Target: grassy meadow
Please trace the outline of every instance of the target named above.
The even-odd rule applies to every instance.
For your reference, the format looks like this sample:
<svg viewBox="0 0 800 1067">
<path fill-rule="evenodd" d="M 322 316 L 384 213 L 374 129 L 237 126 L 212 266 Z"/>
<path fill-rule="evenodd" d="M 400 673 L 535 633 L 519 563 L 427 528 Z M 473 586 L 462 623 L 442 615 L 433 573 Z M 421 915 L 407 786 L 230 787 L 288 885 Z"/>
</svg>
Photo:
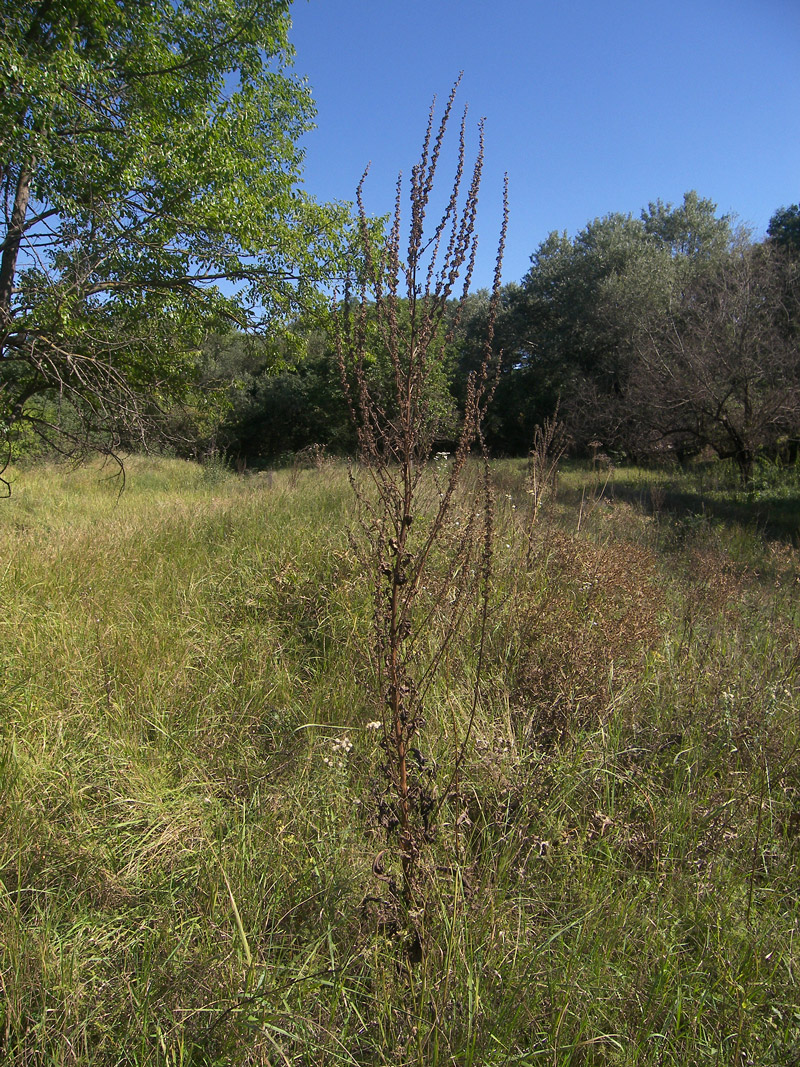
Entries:
<svg viewBox="0 0 800 1067">
<path fill-rule="evenodd" d="M 123 494 L 107 470 L 36 466 L 14 471 L 12 498 L 0 502 L 3 673 L 0 685 L 0 1064 L 75 1065 L 474 1065 L 800 1065 L 800 491 L 798 481 L 764 472 L 746 494 L 713 469 L 691 476 L 565 466 L 555 493 L 532 515 L 522 460 L 496 463 L 494 574 L 480 696 L 462 766 L 452 784 L 453 748 L 472 712 L 472 640 L 449 644 L 429 694 L 419 762 L 441 802 L 420 868 L 420 900 L 404 912 L 390 890 L 392 847 L 381 824 L 382 753 L 369 723 L 380 717 L 371 667 L 372 587 L 352 542 L 356 510 L 345 467 L 332 463 L 244 476 L 176 460 L 132 458 Z"/>
</svg>

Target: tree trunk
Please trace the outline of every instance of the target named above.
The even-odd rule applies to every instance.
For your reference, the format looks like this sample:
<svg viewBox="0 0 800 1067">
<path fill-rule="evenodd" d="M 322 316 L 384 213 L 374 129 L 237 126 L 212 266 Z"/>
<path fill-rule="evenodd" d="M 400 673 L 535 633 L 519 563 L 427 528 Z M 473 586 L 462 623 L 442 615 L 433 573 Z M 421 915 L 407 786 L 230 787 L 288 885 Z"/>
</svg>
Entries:
<svg viewBox="0 0 800 1067">
<path fill-rule="evenodd" d="M 11 313 L 11 302 L 19 252 L 22 239 L 30 196 L 30 190 L 33 174 L 33 167 L 23 166 L 20 171 L 16 189 L 10 223 L 7 230 L 0 262 L 0 324 L 6 325 L 10 321 Z"/>
<path fill-rule="evenodd" d="M 750 482 L 752 478 L 754 463 L 754 452 L 750 449 L 743 449 L 736 454 L 736 461 L 739 468 L 743 486 L 747 486 Z"/>
</svg>

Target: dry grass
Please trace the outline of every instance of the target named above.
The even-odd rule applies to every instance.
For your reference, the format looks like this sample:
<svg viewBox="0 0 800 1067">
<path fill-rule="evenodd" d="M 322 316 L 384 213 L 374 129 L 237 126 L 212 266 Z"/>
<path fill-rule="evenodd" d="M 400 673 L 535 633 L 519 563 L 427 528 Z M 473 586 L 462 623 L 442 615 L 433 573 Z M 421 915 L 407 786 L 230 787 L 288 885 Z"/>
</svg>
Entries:
<svg viewBox="0 0 800 1067">
<path fill-rule="evenodd" d="M 385 839 L 373 797 L 383 758 L 372 730 L 366 647 L 373 623 L 370 591 L 346 535 L 353 516 L 346 473 L 332 465 L 247 479 L 177 463 L 134 463 L 122 499 L 93 473 L 35 469 L 21 475 L 0 517 L 5 542 L 2 636 L 6 659 L 0 702 L 0 1048 L 8 1065 L 442 1064 L 788 1065 L 800 1061 L 797 901 L 800 818 L 799 554 L 796 545 L 765 541 L 739 527 L 602 501 L 578 527 L 572 471 L 539 516 L 529 567 L 523 464 L 498 465 L 497 566 L 482 696 L 458 784 L 439 812 L 439 830 L 418 858 L 425 900 L 413 921 L 426 946 L 418 961 L 401 944 L 409 932 L 383 909 L 378 855 Z M 429 696 L 431 782 L 444 790 L 439 762 L 470 714 L 471 646 L 451 645 Z"/>
</svg>

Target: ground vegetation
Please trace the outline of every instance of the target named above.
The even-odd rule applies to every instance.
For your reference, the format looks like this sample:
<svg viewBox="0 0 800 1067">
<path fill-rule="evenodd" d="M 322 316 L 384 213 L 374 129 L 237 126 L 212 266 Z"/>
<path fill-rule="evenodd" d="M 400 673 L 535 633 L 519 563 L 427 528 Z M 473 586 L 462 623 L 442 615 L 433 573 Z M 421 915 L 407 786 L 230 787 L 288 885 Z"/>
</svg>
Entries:
<svg viewBox="0 0 800 1067">
<path fill-rule="evenodd" d="M 379 903 L 387 888 L 375 858 L 387 846 L 373 796 L 384 759 L 370 685 L 374 599 L 349 536 L 357 509 L 345 468 L 322 457 L 316 465 L 250 475 L 179 460 L 130 460 L 123 498 L 102 470 L 41 467 L 15 471 L 14 493 L 0 514 L 6 552 L 2 581 L 5 663 L 0 726 L 0 1048 L 7 1064 L 451 1064 L 789 1064 L 800 1052 L 797 1011 L 798 709 L 797 484 L 758 462 L 747 493 L 733 468 L 713 463 L 690 475 L 566 466 L 531 523 L 530 469 L 521 460 L 493 464 L 496 564 L 482 694 L 459 779 L 416 868 L 427 899 L 416 920 L 425 948 L 419 957 Z M 472 646 L 450 645 L 426 710 L 426 775 L 448 758 L 454 730 L 471 705 Z"/>
</svg>

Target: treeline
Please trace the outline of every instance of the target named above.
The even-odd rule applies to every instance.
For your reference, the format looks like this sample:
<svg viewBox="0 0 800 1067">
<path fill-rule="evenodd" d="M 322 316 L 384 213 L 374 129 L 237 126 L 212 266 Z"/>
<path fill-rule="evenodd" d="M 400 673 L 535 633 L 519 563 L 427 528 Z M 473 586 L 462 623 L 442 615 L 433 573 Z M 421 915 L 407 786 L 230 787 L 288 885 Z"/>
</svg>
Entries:
<svg viewBox="0 0 800 1067">
<path fill-rule="evenodd" d="M 754 242 L 730 217 L 717 215 L 714 203 L 689 191 L 677 207 L 656 200 L 637 216 L 613 214 L 592 221 L 573 237 L 555 231 L 538 247 L 522 282 L 505 286 L 494 342 L 502 352 L 502 370 L 485 429 L 495 453 L 524 454 L 530 448 L 535 427 L 556 413 L 565 424 L 576 452 L 604 452 L 640 460 L 669 457 L 687 458 L 705 452 L 736 461 L 745 481 L 759 452 L 790 458 L 796 454 L 800 432 L 800 206 L 776 211 L 764 242 Z M 297 322 L 292 335 L 258 343 L 235 334 L 210 336 L 202 361 L 202 395 L 225 395 L 216 416 L 189 446 L 196 450 L 218 449 L 251 465 L 317 444 L 338 453 L 351 450 L 353 439 L 336 353 L 333 322 L 316 317 L 312 325 Z M 447 446 L 447 406 L 456 414 L 468 374 L 482 359 L 489 294 L 472 295 L 443 352 L 441 388 L 442 448 Z M 375 338 L 376 374 L 381 364 L 380 341 Z"/>
<path fill-rule="evenodd" d="M 6 1 L 1 9 L 0 190 L 6 209 L 0 213 L 0 496 L 10 488 L 3 474 L 12 459 L 40 448 L 69 455 L 169 447 L 189 456 L 219 453 L 252 465 L 315 445 L 347 453 L 355 443 L 336 356 L 334 316 L 323 295 L 334 280 L 359 271 L 359 224 L 346 204 L 319 204 L 302 190 L 301 138 L 313 123 L 313 104 L 306 84 L 291 72 L 290 3 L 253 4 L 247 0 L 160 0 L 144 9 L 137 3 L 61 5 Z M 576 448 L 638 457 L 697 455 L 705 449 L 737 461 L 745 480 L 759 451 L 792 453 L 800 435 L 798 296 L 800 207 L 778 210 L 763 242 L 754 242 L 708 201 L 688 192 L 679 206 L 653 202 L 638 217 L 614 214 L 593 221 L 575 236 L 553 232 L 535 251 L 525 278 L 504 288 L 494 338 L 504 357 L 485 431 L 494 453 L 525 454 L 538 424 L 558 411 Z M 431 389 L 444 450 L 471 372 L 483 358 L 489 297 L 478 292 L 443 327 Z M 369 339 L 369 373 L 379 381 L 390 364 L 377 329 Z M 369 220 L 370 240 L 380 244 L 380 220 Z"/>
</svg>

